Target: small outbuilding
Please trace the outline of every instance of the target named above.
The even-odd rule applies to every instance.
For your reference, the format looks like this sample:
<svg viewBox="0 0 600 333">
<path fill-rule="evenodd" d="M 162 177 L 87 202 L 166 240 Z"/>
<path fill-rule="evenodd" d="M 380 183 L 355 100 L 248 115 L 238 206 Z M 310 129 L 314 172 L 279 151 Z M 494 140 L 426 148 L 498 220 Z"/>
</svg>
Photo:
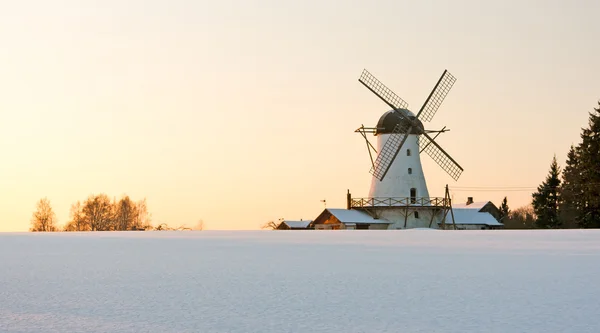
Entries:
<svg viewBox="0 0 600 333">
<path fill-rule="evenodd" d="M 310 220 L 301 220 L 297 221 L 289 220 L 284 220 L 277 226 L 277 230 L 308 230 L 309 226 L 312 221 Z"/>
<path fill-rule="evenodd" d="M 472 197 L 469 197 L 465 204 L 457 204 L 452 207 L 455 223 L 458 230 L 470 230 L 503 229 L 504 225 L 499 221 L 500 215 L 499 209 L 490 201 L 474 202 Z M 451 228 L 451 221 L 447 215 L 446 220 L 446 228 Z"/>
<path fill-rule="evenodd" d="M 376 219 L 363 211 L 351 209 L 334 209 L 330 208 L 325 210 L 309 225 L 316 230 L 337 230 L 341 229 L 354 230 L 383 230 L 388 228 L 390 221 L 383 219 Z"/>
</svg>

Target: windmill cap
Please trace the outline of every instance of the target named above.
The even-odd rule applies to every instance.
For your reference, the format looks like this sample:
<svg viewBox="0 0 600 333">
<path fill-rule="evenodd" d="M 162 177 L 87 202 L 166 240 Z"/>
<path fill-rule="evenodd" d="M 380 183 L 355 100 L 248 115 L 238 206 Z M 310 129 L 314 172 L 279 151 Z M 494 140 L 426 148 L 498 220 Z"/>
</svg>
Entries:
<svg viewBox="0 0 600 333">
<path fill-rule="evenodd" d="M 390 134 L 398 123 L 402 122 L 409 122 L 405 119 L 400 117 L 393 109 L 384 113 L 380 118 L 377 124 L 377 129 L 375 135 L 384 134 Z M 418 127 L 420 128 L 420 132 L 417 128 L 413 128 L 410 134 L 419 134 L 425 129 L 421 121 L 417 119 Z M 412 121 L 417 117 L 410 111 L 406 109 L 401 109 L 407 112 Z"/>
</svg>

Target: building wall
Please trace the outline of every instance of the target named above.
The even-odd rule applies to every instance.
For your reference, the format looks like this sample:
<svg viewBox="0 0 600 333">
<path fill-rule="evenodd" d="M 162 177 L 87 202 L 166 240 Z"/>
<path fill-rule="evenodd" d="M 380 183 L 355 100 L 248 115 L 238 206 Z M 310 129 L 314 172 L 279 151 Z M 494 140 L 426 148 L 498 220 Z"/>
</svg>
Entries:
<svg viewBox="0 0 600 333">
<path fill-rule="evenodd" d="M 416 197 L 429 197 L 429 195 L 421 163 L 417 138 L 419 136 L 410 134 L 392 164 L 387 174 L 381 181 L 373 176 L 372 179 L 369 197 L 410 197 L 410 188 L 416 188 Z M 391 134 L 381 134 L 377 136 L 377 151 L 380 152 L 390 135 Z M 407 156 L 407 150 L 411 150 L 411 155 Z M 411 168 L 411 174 L 407 173 L 409 168 Z"/>
<path fill-rule="evenodd" d="M 502 229 L 505 227 L 501 226 L 491 226 L 484 224 L 458 224 L 457 222 L 456 226 L 457 230 L 495 230 Z M 454 228 L 451 222 L 446 224 L 446 226 L 445 230 L 454 230 Z M 441 224 L 439 227 L 440 227 L 441 230 Z"/>
<path fill-rule="evenodd" d="M 351 223 L 347 225 L 343 223 L 340 223 L 336 224 L 319 224 L 315 225 L 315 230 L 356 230 L 358 229 L 356 224 Z M 387 230 L 389 225 L 385 224 L 370 224 L 367 230 Z"/>
<path fill-rule="evenodd" d="M 442 210 L 426 209 L 415 207 L 408 209 L 408 216 L 406 219 L 406 229 L 419 228 L 430 228 L 438 229 L 438 223 L 441 222 L 442 214 Z M 373 209 L 379 218 L 383 218 L 393 223 L 386 229 L 404 229 L 405 215 L 406 209 L 398 207 L 399 208 L 389 208 Z M 429 225 L 431 220 L 432 214 L 436 214 L 435 215 L 430 227 Z M 420 217 L 416 218 L 415 216 L 416 211 Z"/>
<path fill-rule="evenodd" d="M 488 202 L 480 211 L 481 212 L 486 212 L 491 214 L 496 220 L 500 221 L 500 214 L 501 214 L 499 210 L 492 202 Z"/>
<path fill-rule="evenodd" d="M 329 224 L 315 224 L 315 230 L 338 230 L 345 229 L 345 227 L 344 225 L 340 223 L 336 224 L 331 223 Z"/>
<path fill-rule="evenodd" d="M 277 226 L 277 230 L 290 230 L 289 226 L 282 222 L 283 223 L 281 223 Z"/>
<path fill-rule="evenodd" d="M 487 225 L 477 224 L 456 224 L 457 229 L 460 230 L 475 230 L 490 229 Z M 452 225 L 448 225 L 447 228 L 449 228 L 451 230 L 453 229 Z"/>
<path fill-rule="evenodd" d="M 369 229 L 370 230 L 386 230 L 388 229 L 388 225 L 386 224 L 370 224 Z"/>
<path fill-rule="evenodd" d="M 315 230 L 359 230 L 357 229 L 366 230 L 384 230 L 388 227 L 387 223 L 378 224 L 380 223 L 369 224 L 355 223 L 356 222 L 341 223 L 339 219 L 326 211 L 320 215 L 311 223 L 311 228 L 313 225 Z"/>
</svg>

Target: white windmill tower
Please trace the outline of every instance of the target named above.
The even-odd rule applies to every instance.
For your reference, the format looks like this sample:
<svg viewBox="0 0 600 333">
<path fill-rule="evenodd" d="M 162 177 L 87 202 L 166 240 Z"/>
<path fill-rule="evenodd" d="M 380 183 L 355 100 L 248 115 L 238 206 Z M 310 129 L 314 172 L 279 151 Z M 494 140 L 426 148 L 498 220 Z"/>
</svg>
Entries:
<svg viewBox="0 0 600 333">
<path fill-rule="evenodd" d="M 376 217 L 382 217 L 392 222 L 390 228 L 397 229 L 421 227 L 437 227 L 438 223 L 444 224 L 446 215 L 451 207 L 448 193 L 444 198 L 430 198 L 419 154 L 424 151 L 456 181 L 464 169 L 435 142 L 435 138 L 447 129 L 433 131 L 424 129 L 423 122 L 431 120 L 456 80 L 446 69 L 419 111 L 416 115 L 407 109 L 408 104 L 384 85 L 365 69 L 359 79 L 361 83 L 392 108 L 381 116 L 375 128 L 367 128 L 363 126 L 355 131 L 362 134 L 366 141 L 372 165 L 370 172 L 373 176 L 368 198 L 351 199 L 351 208 L 364 209 Z M 377 148 L 372 146 L 365 133 L 373 133 L 377 138 Z M 372 150 L 378 155 L 374 161 Z M 430 137 L 429 133 L 437 133 L 435 137 Z"/>
</svg>

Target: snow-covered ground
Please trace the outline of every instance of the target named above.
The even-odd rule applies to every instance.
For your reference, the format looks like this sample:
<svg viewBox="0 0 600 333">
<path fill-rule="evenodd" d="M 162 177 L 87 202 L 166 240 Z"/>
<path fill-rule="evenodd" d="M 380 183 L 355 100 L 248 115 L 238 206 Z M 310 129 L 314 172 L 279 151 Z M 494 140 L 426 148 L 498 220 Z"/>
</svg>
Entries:
<svg viewBox="0 0 600 333">
<path fill-rule="evenodd" d="M 409 230 L 405 231 L 242 231 L 0 234 L 0 332 L 345 332 L 600 332 L 600 282 L 600 231 L 455 231 Z"/>
</svg>

